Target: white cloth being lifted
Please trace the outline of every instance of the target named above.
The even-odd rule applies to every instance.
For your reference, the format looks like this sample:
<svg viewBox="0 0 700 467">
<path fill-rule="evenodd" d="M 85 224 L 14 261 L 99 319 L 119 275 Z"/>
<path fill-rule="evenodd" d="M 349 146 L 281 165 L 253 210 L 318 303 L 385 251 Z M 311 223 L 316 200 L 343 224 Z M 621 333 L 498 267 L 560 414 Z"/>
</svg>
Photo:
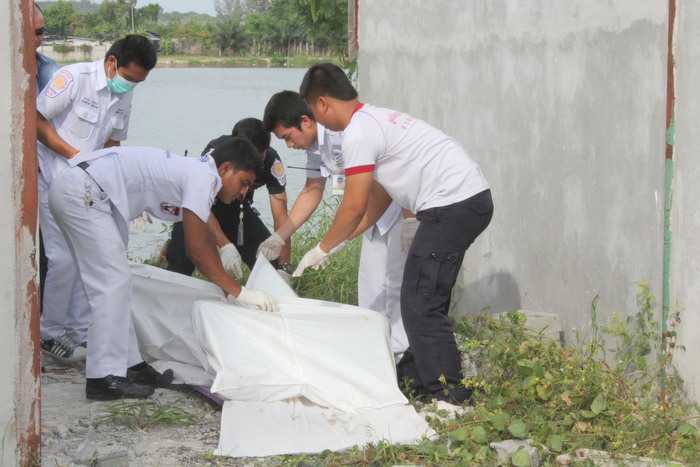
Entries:
<svg viewBox="0 0 700 467">
<path fill-rule="evenodd" d="M 347 305 L 295 298 L 294 294 L 264 258 L 259 257 L 247 285 L 271 294 L 280 301 L 281 313 L 263 313 L 224 303 L 214 287 L 199 280 L 146 266 L 132 266 L 134 282 L 133 315 L 141 350 L 146 360 L 153 362 L 154 356 L 199 368 L 205 376 L 216 375 L 212 391 L 229 398 L 224 405 L 219 445 L 216 454 L 237 457 L 278 455 L 296 453 L 315 453 L 330 449 L 336 450 L 382 441 L 411 443 L 434 434 L 397 388 L 393 358 L 389 347 L 388 324 L 382 316 L 374 312 Z"/>
</svg>

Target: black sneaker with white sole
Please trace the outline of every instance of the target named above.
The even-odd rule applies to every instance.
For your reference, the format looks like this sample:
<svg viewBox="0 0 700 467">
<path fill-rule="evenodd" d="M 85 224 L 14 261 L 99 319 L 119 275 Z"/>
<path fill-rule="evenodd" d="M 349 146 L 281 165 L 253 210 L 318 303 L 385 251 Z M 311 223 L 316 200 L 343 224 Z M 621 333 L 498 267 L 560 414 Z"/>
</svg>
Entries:
<svg viewBox="0 0 700 467">
<path fill-rule="evenodd" d="M 53 357 L 60 360 L 67 359 L 73 355 L 74 347 L 73 342 L 69 339 L 65 338 L 64 336 L 52 337 L 42 337 L 40 343 L 41 349 Z"/>
<path fill-rule="evenodd" d="M 86 378 L 86 398 L 92 400 L 104 401 L 128 398 L 142 399 L 147 398 L 153 394 L 154 390 L 153 386 L 133 383 L 124 377 L 109 375 L 103 378 Z"/>
<path fill-rule="evenodd" d="M 140 384 L 144 384 L 156 387 L 166 387 L 170 385 L 174 378 L 174 373 L 172 369 L 167 369 L 161 374 L 150 365 L 145 362 L 143 362 L 127 369 L 127 377 L 130 382 Z"/>
</svg>

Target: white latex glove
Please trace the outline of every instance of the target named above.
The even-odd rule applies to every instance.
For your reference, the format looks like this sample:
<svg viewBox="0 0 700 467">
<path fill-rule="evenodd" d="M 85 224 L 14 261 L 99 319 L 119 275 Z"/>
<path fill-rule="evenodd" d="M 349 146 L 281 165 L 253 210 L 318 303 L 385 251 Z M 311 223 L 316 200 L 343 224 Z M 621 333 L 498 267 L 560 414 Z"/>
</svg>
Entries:
<svg viewBox="0 0 700 467">
<path fill-rule="evenodd" d="M 271 234 L 271 236 L 261 243 L 258 249 L 258 254 L 262 255 L 271 261 L 275 260 L 280 257 L 281 252 L 285 245 L 285 242 L 280 235 L 275 232 Z"/>
<path fill-rule="evenodd" d="M 418 228 L 421 223 L 414 217 L 409 217 L 402 220 L 400 228 L 401 228 L 400 236 L 401 242 L 401 252 L 405 254 L 409 251 L 414 239 Z"/>
<path fill-rule="evenodd" d="M 329 252 L 325 252 L 321 249 L 319 244 L 305 254 L 292 275 L 292 277 L 299 277 L 303 274 L 304 270 L 310 267 L 316 270 L 325 267 L 329 260 L 331 255 L 341 250 L 345 247 L 346 243 L 345 240 Z"/>
<path fill-rule="evenodd" d="M 262 311 L 271 312 L 279 312 L 279 307 L 277 301 L 272 297 L 264 292 L 253 289 L 249 289 L 245 287 L 241 287 L 241 290 L 237 298 L 230 295 L 226 296 L 228 301 L 235 304 L 242 304 L 254 307 Z"/>
<path fill-rule="evenodd" d="M 222 264 L 227 273 L 231 274 L 234 278 L 239 279 L 242 277 L 242 259 L 237 249 L 232 243 L 228 243 L 219 249 L 219 253 Z"/>
</svg>

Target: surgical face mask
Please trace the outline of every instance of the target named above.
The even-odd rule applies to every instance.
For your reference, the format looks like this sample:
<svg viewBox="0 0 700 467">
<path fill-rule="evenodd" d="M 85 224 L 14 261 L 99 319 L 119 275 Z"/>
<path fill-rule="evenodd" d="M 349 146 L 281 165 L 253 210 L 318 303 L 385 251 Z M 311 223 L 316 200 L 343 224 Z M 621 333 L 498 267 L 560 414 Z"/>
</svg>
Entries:
<svg viewBox="0 0 700 467">
<path fill-rule="evenodd" d="M 133 90 L 137 83 L 132 82 L 122 77 L 119 73 L 116 68 L 114 77 L 108 80 L 107 83 L 112 93 L 117 94 L 123 94 L 129 92 Z"/>
</svg>

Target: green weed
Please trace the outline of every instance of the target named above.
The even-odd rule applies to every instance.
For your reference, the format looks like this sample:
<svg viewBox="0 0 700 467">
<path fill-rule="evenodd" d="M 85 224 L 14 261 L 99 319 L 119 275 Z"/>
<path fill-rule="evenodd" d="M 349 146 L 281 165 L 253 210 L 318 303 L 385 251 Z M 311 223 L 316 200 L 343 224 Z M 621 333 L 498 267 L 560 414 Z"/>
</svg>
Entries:
<svg viewBox="0 0 700 467">
<path fill-rule="evenodd" d="M 660 341 L 655 320 L 655 304 L 647 286 L 641 285 L 638 300 L 639 312 L 624 321 L 616 317 L 607 327 L 597 324 L 597 300 L 592 307 L 592 336 L 575 347 L 564 347 L 527 328 L 525 314 L 514 312 L 496 317 L 486 314 L 472 315 L 456 323 L 455 329 L 460 350 L 477 366 L 477 376 L 463 380 L 464 385 L 475 388 L 474 410 L 452 420 L 430 416 L 429 422 L 439 435 L 435 440 L 425 440 L 414 446 L 401 446 L 382 443 L 364 448 L 354 448 L 341 453 L 326 453 L 320 456 L 304 456 L 303 462 L 308 465 L 383 465 L 406 464 L 435 465 L 494 465 L 496 461 L 489 443 L 507 439 L 531 439 L 541 451 L 546 465 L 553 465 L 556 455 L 584 448 L 605 450 L 614 456 L 631 455 L 684 462 L 694 466 L 700 458 L 700 436 L 697 428 L 698 408 L 683 401 L 682 383 L 673 370 L 668 344 Z M 606 364 L 602 342 L 607 339 L 617 342 L 614 365 Z M 300 457 L 289 456 L 282 459 L 286 465 L 297 465 Z M 522 465 L 524 459 L 514 458 L 515 465 Z"/>
<path fill-rule="evenodd" d="M 148 400 L 138 401 L 130 400 L 128 401 L 120 401 L 110 404 L 106 409 L 106 414 L 98 418 L 98 423 L 108 423 L 125 426 L 131 429 L 144 429 L 156 426 L 180 426 L 193 424 L 196 421 L 193 415 L 177 406 L 177 402 L 170 406 L 164 406 L 154 401 Z"/>
<path fill-rule="evenodd" d="M 325 268 L 318 271 L 307 269 L 302 276 L 293 280 L 293 286 L 298 295 L 302 297 L 355 305 L 357 304 L 357 275 L 361 242 L 359 236 L 339 252 L 333 255 Z M 292 264 L 297 265 L 305 253 L 315 247 L 320 241 L 328 230 L 332 222 L 334 213 L 339 202 L 336 198 L 332 198 L 322 204 L 311 219 L 293 236 L 293 243 Z"/>
</svg>

